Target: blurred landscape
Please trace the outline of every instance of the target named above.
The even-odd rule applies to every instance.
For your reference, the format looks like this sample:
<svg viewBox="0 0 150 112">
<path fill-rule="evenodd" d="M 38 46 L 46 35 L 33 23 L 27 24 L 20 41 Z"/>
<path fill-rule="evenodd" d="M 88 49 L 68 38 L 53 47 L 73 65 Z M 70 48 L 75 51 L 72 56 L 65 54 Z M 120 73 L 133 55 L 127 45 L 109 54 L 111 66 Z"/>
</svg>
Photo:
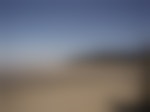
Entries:
<svg viewBox="0 0 150 112">
<path fill-rule="evenodd" d="M 149 97 L 150 62 L 150 9 L 148 0 L 65 0 L 0 0 L 0 112 L 148 112 L 149 104 Z"/>
<path fill-rule="evenodd" d="M 3 73 L 8 74 L 1 78 L 2 85 L 1 86 L 1 94 L 3 103 L 1 108 L 9 112 L 18 112 L 22 111 L 27 112 L 42 112 L 40 111 L 49 112 L 64 112 L 68 111 L 83 112 L 100 112 L 98 111 L 107 112 L 112 112 L 120 104 L 136 105 L 141 99 L 141 71 L 140 58 L 139 60 L 135 58 L 131 59 L 125 57 L 119 58 L 106 58 L 99 57 L 99 59 L 94 58 L 86 59 L 86 56 L 83 61 L 79 60 L 79 62 L 75 61 L 76 62 L 72 61 L 64 66 L 57 66 L 56 70 L 37 68 L 31 69 L 31 67 L 17 70 L 10 71 L 8 70 Z M 97 60 L 96 62 L 93 60 Z"/>
</svg>

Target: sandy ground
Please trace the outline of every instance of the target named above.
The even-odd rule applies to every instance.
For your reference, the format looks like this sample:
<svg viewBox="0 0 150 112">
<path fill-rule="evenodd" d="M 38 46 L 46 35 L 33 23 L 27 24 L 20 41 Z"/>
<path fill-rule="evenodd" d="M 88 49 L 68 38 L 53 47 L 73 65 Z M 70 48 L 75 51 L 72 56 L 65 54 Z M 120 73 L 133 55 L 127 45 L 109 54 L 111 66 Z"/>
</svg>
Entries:
<svg viewBox="0 0 150 112">
<path fill-rule="evenodd" d="M 139 69 L 137 65 L 131 64 L 115 64 L 117 65 L 112 64 L 108 65 L 107 64 L 102 66 L 93 66 L 95 67 L 87 66 L 77 66 L 73 68 L 60 73 L 65 74 L 72 74 L 64 76 L 64 78 L 58 80 L 56 79 L 50 80 L 54 83 L 47 83 L 47 80 L 38 81 L 33 84 L 29 84 L 28 80 L 24 85 L 18 87 L 14 87 L 9 90 L 5 94 L 1 95 L 1 102 L 6 102 L 1 104 L 1 108 L 8 112 L 112 112 L 116 105 L 121 102 L 128 103 L 135 103 L 138 99 L 140 91 Z"/>
</svg>

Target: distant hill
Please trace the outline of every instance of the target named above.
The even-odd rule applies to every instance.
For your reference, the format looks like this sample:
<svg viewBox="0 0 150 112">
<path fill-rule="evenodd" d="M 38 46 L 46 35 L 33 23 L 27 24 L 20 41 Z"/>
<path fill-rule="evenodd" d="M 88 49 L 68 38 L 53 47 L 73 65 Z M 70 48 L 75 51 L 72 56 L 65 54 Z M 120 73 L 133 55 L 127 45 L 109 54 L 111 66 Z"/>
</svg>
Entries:
<svg viewBox="0 0 150 112">
<path fill-rule="evenodd" d="M 149 56 L 150 53 L 144 54 L 143 52 L 129 53 L 113 52 L 107 52 L 103 53 L 99 52 L 87 52 L 89 53 L 85 53 L 78 55 L 74 56 L 74 58 L 72 60 L 73 62 L 78 63 L 98 63 L 103 61 L 107 61 L 107 62 L 111 61 L 115 61 L 130 62 L 143 60 L 144 57 L 145 59 L 145 55 L 148 56 Z"/>
</svg>

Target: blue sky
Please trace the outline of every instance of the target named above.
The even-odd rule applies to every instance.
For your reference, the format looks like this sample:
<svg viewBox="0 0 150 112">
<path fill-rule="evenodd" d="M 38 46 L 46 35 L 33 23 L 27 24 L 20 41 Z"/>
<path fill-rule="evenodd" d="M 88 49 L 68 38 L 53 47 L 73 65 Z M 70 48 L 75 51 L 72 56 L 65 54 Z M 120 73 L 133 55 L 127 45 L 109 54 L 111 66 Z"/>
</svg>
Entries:
<svg viewBox="0 0 150 112">
<path fill-rule="evenodd" d="M 59 0 L 52 1 L 40 0 L 35 1 L 33 0 L 29 1 L 29 0 L 24 1 L 14 0 L 11 1 L 7 0 L 5 1 L 1 1 L 0 10 L 0 43 L 1 51 L 5 58 L 12 60 L 25 59 L 33 59 L 51 58 L 62 57 L 72 53 L 77 52 L 92 50 L 107 51 L 114 51 L 133 52 L 139 50 L 140 40 L 141 34 L 145 34 L 149 31 L 150 23 L 150 18 L 149 11 L 150 13 L 149 3 L 144 0 L 110 0 L 106 1 L 102 0 L 86 0 L 77 1 L 69 0 L 71 1 L 63 0 L 59 1 Z"/>
</svg>

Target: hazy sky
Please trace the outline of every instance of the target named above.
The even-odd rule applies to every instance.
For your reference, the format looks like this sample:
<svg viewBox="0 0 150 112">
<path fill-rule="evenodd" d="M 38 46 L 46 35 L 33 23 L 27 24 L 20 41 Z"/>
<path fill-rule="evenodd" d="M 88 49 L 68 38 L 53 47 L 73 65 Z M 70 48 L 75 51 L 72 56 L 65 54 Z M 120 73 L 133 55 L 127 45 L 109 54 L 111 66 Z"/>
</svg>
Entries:
<svg viewBox="0 0 150 112">
<path fill-rule="evenodd" d="M 79 51 L 83 51 L 97 49 L 101 51 L 109 50 L 110 51 L 117 50 L 126 52 L 127 51 L 135 51 L 139 49 L 139 37 L 141 37 L 141 34 L 145 34 L 145 30 L 147 33 L 150 27 L 150 11 L 149 2 L 146 2 L 146 0 L 55 0 L 51 1 L 43 0 L 1 0 L 0 7 L 0 44 L 1 56 L 2 57 L 8 60 L 24 60 L 35 59 L 40 60 L 49 58 L 53 59 L 59 57 Z"/>
</svg>

